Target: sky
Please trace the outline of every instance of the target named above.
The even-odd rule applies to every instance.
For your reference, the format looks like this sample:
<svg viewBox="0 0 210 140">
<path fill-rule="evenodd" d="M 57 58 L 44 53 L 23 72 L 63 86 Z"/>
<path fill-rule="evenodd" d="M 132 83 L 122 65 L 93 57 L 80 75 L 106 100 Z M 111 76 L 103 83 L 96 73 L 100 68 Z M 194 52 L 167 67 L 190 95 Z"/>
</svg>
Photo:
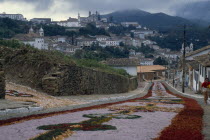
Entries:
<svg viewBox="0 0 210 140">
<path fill-rule="evenodd" d="M 89 11 L 95 12 L 96 10 L 100 12 L 100 14 L 106 14 L 114 11 L 126 9 L 139 9 L 147 11 L 153 13 L 162 12 L 170 15 L 174 15 L 177 7 L 184 4 L 188 4 L 192 2 L 201 1 L 206 1 L 204 0 L 0 0 L 0 13 L 7 12 L 5 13 L 12 14 L 23 14 L 27 19 L 36 18 L 48 18 L 48 17 L 55 21 L 68 19 L 68 17 L 77 17 L 77 16 L 79 12 L 81 16 L 87 16 Z"/>
</svg>

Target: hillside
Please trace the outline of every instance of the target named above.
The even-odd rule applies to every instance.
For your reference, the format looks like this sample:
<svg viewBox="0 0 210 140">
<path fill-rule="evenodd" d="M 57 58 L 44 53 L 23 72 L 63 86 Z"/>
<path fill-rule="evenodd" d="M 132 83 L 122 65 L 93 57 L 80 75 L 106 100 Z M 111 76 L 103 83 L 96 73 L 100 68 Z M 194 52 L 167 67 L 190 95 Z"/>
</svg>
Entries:
<svg viewBox="0 0 210 140">
<path fill-rule="evenodd" d="M 180 25 L 187 24 L 194 24 L 194 23 L 186 19 L 180 17 L 172 16 L 162 13 L 156 13 L 154 14 L 140 10 L 136 9 L 134 10 L 129 10 L 117 11 L 103 16 L 106 17 L 113 17 L 113 20 L 118 23 L 127 21 L 130 22 L 135 22 L 135 21 L 144 26 L 146 26 L 152 29 L 158 30 L 160 31 L 164 31 Z"/>
<path fill-rule="evenodd" d="M 137 86 L 137 82 L 136 78 L 130 79 L 130 75 L 129 75 L 123 70 L 117 70 L 108 66 L 95 61 L 85 60 L 75 61 L 70 57 L 58 52 L 39 50 L 32 48 L 28 46 L 20 46 L 15 49 L 12 44 L 10 47 L 1 46 L 1 44 L 11 44 L 6 41 L 8 43 L 1 43 L 5 41 L 0 40 L 0 59 L 4 59 L 4 67 L 7 81 L 13 82 L 19 84 L 43 91 L 51 95 L 57 96 L 62 95 L 88 94 L 99 94 L 122 93 L 131 90 L 135 89 Z"/>
</svg>

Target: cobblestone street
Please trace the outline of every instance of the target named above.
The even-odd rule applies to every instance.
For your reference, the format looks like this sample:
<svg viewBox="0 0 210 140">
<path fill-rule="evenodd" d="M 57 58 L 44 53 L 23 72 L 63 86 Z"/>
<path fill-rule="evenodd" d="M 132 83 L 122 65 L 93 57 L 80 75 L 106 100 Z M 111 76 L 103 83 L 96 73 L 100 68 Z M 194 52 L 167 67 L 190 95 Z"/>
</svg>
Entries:
<svg viewBox="0 0 210 140">
<path fill-rule="evenodd" d="M 0 122 L 0 137 L 6 140 L 59 140 L 63 139 L 70 140 L 119 140 L 149 140 L 154 139 L 187 140 L 185 139 L 194 140 L 198 140 L 203 139 L 202 132 L 202 127 L 203 123 L 202 120 L 203 110 L 199 104 L 195 100 L 178 95 L 176 95 L 168 90 L 165 85 L 159 82 L 155 82 L 145 96 L 141 96 L 134 99 L 112 103 L 110 103 L 75 109 L 68 111 L 29 116 L 28 117 L 5 120 Z M 191 137 L 193 133 L 194 137 Z"/>
</svg>

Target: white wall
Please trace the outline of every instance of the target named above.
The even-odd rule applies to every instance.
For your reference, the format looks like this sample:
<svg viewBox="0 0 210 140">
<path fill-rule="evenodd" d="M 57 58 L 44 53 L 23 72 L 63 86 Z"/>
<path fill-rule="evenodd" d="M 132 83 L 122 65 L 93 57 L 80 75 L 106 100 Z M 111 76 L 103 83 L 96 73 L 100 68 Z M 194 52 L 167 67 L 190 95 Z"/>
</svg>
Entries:
<svg viewBox="0 0 210 140">
<path fill-rule="evenodd" d="M 195 79 L 195 74 L 197 74 L 199 78 L 199 73 L 200 72 L 193 70 L 193 89 L 194 91 L 198 91 L 199 89 L 199 79 L 198 79 L 197 83 Z"/>
<path fill-rule="evenodd" d="M 137 66 L 126 66 L 128 67 L 125 66 L 123 67 L 115 67 L 113 68 L 119 69 L 123 69 L 127 71 L 127 73 L 128 73 L 133 76 L 137 76 Z"/>
<path fill-rule="evenodd" d="M 206 54 L 210 52 L 210 49 L 203 51 L 199 53 L 186 57 L 186 60 L 194 60 L 193 57 L 194 57 Z"/>
</svg>

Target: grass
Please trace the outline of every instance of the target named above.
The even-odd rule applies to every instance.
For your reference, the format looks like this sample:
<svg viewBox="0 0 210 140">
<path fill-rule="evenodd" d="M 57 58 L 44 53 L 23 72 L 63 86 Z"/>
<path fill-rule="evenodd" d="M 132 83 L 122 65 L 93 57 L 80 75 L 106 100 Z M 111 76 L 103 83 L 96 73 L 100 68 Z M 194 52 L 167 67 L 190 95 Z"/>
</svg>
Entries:
<svg viewBox="0 0 210 140">
<path fill-rule="evenodd" d="M 109 66 L 101 63 L 95 60 L 85 59 L 79 59 L 75 60 L 75 61 L 78 66 L 90 68 L 105 72 L 113 74 L 122 75 L 120 76 L 130 77 L 130 76 L 125 70 L 121 69 L 116 69 Z"/>
</svg>

